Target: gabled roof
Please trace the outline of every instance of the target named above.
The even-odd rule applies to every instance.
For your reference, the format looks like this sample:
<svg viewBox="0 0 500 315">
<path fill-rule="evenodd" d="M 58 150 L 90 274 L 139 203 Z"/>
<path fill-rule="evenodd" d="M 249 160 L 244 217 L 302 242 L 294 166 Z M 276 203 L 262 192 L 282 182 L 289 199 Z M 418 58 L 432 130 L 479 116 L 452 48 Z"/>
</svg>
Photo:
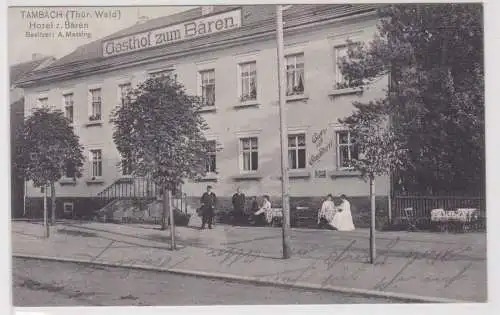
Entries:
<svg viewBox="0 0 500 315">
<path fill-rule="evenodd" d="M 202 16 L 201 6 L 175 14 L 150 20 L 141 24 L 137 24 L 108 36 L 77 48 L 75 51 L 61 58 L 49 66 L 36 72 L 29 76 L 21 79 L 20 84 L 28 85 L 39 84 L 49 81 L 85 76 L 89 72 L 101 73 L 115 68 L 124 67 L 129 64 L 152 60 L 156 58 L 166 58 L 180 56 L 190 50 L 202 51 L 208 47 L 220 43 L 235 42 L 244 38 L 266 34 L 272 34 L 276 29 L 275 19 L 276 5 L 257 5 L 235 6 L 222 5 L 214 7 L 213 14 L 241 8 L 242 12 L 242 24 L 240 28 L 208 35 L 196 38 L 171 43 L 167 45 L 136 52 L 123 54 L 105 58 L 102 53 L 102 45 L 104 41 L 111 39 L 134 34 L 159 27 L 163 27 L 195 19 Z M 285 29 L 320 21 L 329 20 L 376 10 L 381 5 L 373 4 L 308 4 L 306 5 L 293 5 L 284 12 Z"/>
<path fill-rule="evenodd" d="M 21 63 L 16 64 L 12 66 L 10 66 L 10 83 L 11 85 L 20 80 L 32 72 L 40 66 L 46 62 L 50 60 L 55 60 L 55 58 L 53 57 L 45 57 L 39 59 Z"/>
<path fill-rule="evenodd" d="M 98 57 L 102 57 L 102 43 L 107 40 L 121 37 L 138 33 L 152 29 L 168 26 L 195 19 L 202 16 L 202 7 L 196 7 L 191 9 L 168 16 L 156 18 L 143 23 L 134 25 L 128 28 L 124 29 L 105 37 L 79 47 L 73 52 L 61 58 L 52 65 L 54 66 L 63 65 L 84 60 L 91 59 Z M 261 19 L 266 17 L 265 13 L 269 13 L 271 6 L 274 11 L 275 5 L 261 5 L 257 6 L 253 6 L 252 14 L 247 13 L 246 23 L 251 23 L 255 20 Z M 223 5 L 214 7 L 212 14 L 213 14 L 238 8 L 241 6 L 234 6 Z"/>
</svg>

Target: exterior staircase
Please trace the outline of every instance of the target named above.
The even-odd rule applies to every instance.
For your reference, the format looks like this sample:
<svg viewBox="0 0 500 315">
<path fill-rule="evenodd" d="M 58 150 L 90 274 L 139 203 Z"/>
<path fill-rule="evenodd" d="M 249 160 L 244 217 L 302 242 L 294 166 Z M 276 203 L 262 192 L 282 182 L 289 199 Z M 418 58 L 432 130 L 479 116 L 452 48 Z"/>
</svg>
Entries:
<svg viewBox="0 0 500 315">
<path fill-rule="evenodd" d="M 149 178 L 131 177 L 126 178 L 120 178 L 115 181 L 98 194 L 102 207 L 97 212 L 97 219 L 106 222 L 125 223 L 150 222 L 156 224 L 160 222 L 162 215 L 162 202 L 160 197 L 161 191 Z M 178 191 L 173 197 L 173 204 L 176 209 L 185 212 L 187 208 L 186 201 L 186 197 L 182 192 L 182 187 L 179 187 Z"/>
<path fill-rule="evenodd" d="M 147 178 L 137 177 L 127 177 L 123 178 L 118 178 L 110 185 L 98 194 L 98 196 L 104 204 L 106 204 L 114 200 L 119 199 L 154 199 L 158 194 L 159 196 L 159 191 L 153 181 Z"/>
</svg>

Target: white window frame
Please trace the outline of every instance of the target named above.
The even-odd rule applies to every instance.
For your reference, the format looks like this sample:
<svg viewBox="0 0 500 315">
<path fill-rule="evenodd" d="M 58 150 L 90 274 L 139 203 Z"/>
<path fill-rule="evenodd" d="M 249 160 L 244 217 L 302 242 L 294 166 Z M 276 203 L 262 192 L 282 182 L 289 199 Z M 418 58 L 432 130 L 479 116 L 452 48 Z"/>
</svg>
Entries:
<svg viewBox="0 0 500 315">
<path fill-rule="evenodd" d="M 74 212 L 74 203 L 72 202 L 64 202 L 63 205 L 63 213 L 66 214 L 70 213 L 73 218 Z M 70 212 L 66 211 L 66 206 L 71 206 L 71 210 Z"/>
<path fill-rule="evenodd" d="M 103 150 L 100 148 L 91 148 L 93 149 L 89 149 L 89 154 L 90 170 L 89 168 L 91 178 L 99 179 L 103 177 Z M 95 162 L 100 162 L 100 168 L 101 174 L 99 175 L 95 175 L 94 172 L 94 163 L 97 163 Z M 94 160 L 94 155 L 92 154 L 96 151 L 100 151 L 100 158 L 96 160 Z"/>
<path fill-rule="evenodd" d="M 74 93 L 72 92 L 64 92 L 62 96 L 63 96 L 63 109 L 65 118 L 66 118 L 69 120 L 71 124 L 74 123 L 75 115 L 75 113 L 74 108 L 75 110 L 74 103 Z M 70 106 L 72 109 L 72 115 L 71 120 L 68 119 L 67 114 L 67 110 Z M 67 97 L 70 96 L 71 96 L 71 105 L 68 105 L 67 101 Z"/>
<path fill-rule="evenodd" d="M 198 70 L 198 94 L 200 98 L 202 98 L 203 102 L 205 101 L 203 98 L 203 92 L 204 86 L 203 77 L 205 73 L 213 73 L 213 87 L 214 91 L 213 92 L 214 96 L 214 100 L 213 104 L 208 105 L 208 104 L 203 107 L 207 107 L 211 108 L 216 106 L 216 73 L 215 68 L 205 68 L 207 69 L 202 69 Z M 210 82 L 210 77 L 208 79 Z"/>
<path fill-rule="evenodd" d="M 342 75 L 339 68 L 339 59 L 342 57 L 347 55 L 347 50 L 349 46 L 347 40 L 351 41 L 353 45 L 360 44 L 364 42 L 361 36 L 359 35 L 363 33 L 363 30 L 358 30 L 349 33 L 351 34 L 344 34 L 341 36 L 336 36 L 335 40 L 330 44 L 333 46 L 334 80 L 334 89 L 339 91 L 339 86 L 345 83 L 345 80 Z M 361 87 L 354 87 L 356 88 L 348 87 L 342 87 L 340 90 L 349 89 L 355 89 Z M 339 53 L 341 52 L 345 52 L 345 54 Z"/>
<path fill-rule="evenodd" d="M 238 146 L 239 165 L 240 173 L 255 173 L 259 171 L 260 162 L 259 145 L 259 135 L 250 134 L 248 135 L 243 135 L 239 137 L 238 142 L 239 148 Z M 252 138 L 257 140 L 257 149 L 255 150 L 254 151 L 251 147 L 251 142 L 250 144 L 250 148 L 248 151 L 250 154 L 250 169 L 245 171 L 244 166 L 244 155 L 243 146 L 243 141 L 246 140 L 250 140 L 250 142 Z M 252 160 L 251 154 L 256 151 L 257 153 L 257 167 L 254 171 L 251 166 Z"/>
<path fill-rule="evenodd" d="M 41 96 L 40 95 L 37 99 L 37 103 L 39 108 L 45 108 L 49 106 L 48 101 L 49 103 L 49 97 L 45 95 Z"/>
<path fill-rule="evenodd" d="M 344 167 L 340 165 L 341 160 L 340 155 L 340 151 L 341 147 L 346 147 L 344 146 L 350 147 L 348 151 L 348 157 L 350 161 L 351 159 L 353 143 L 351 141 L 351 135 L 350 131 L 346 128 L 338 128 L 334 130 L 335 134 L 336 156 L 336 165 L 338 170 L 351 170 L 355 168 L 353 167 Z M 348 143 L 346 144 L 340 144 L 340 133 L 344 133 L 347 132 L 348 134 Z"/>
<path fill-rule="evenodd" d="M 241 103 L 250 102 L 256 102 L 258 99 L 258 83 L 257 62 L 254 60 L 250 60 L 248 61 L 242 62 L 238 64 L 238 72 L 239 77 L 238 84 L 238 92 L 239 98 Z M 248 67 L 252 67 L 250 66 L 254 65 L 255 75 L 254 74 L 255 88 L 255 97 L 252 99 L 248 99 L 250 98 L 245 99 L 246 95 L 243 95 L 243 88 L 244 82 L 243 84 L 244 79 L 246 79 L 250 82 L 252 81 L 251 80 L 252 76 L 250 75 L 243 77 L 244 68 L 248 66 Z M 248 82 L 249 88 L 250 90 L 250 83 L 249 83 Z"/>
<path fill-rule="evenodd" d="M 340 63 L 340 58 L 347 56 L 348 45 L 344 44 L 342 45 L 338 45 L 334 47 L 334 56 L 335 68 L 335 86 L 346 83 L 345 82 L 345 80 L 339 67 Z"/>
<path fill-rule="evenodd" d="M 127 174 L 123 171 L 125 170 L 124 166 L 124 163 L 127 162 L 128 159 L 122 156 L 120 158 L 120 172 L 122 177 L 132 177 L 132 165 L 130 161 L 128 161 L 129 167 L 129 173 Z"/>
<path fill-rule="evenodd" d="M 91 122 L 101 122 L 103 119 L 103 100 L 102 87 L 98 86 L 96 87 L 89 87 L 88 93 L 89 97 L 89 108 L 88 117 L 87 119 Z M 95 102 L 95 103 L 99 103 L 99 112 L 100 116 L 99 119 L 91 119 L 92 117 L 97 116 L 97 113 L 94 113 L 94 96 L 93 92 L 96 92 L 94 91 L 99 91 L 99 99 L 98 97 L 99 102 Z"/>
<path fill-rule="evenodd" d="M 285 71 L 286 79 L 285 77 L 286 91 L 286 96 L 289 97 L 297 96 L 301 96 L 305 95 L 306 84 L 305 79 L 305 56 L 304 52 L 296 52 L 288 54 L 285 57 Z M 297 81 L 297 85 L 299 76 L 296 74 L 300 71 L 297 71 L 297 60 L 298 56 L 302 58 L 302 81 L 303 89 L 301 93 L 289 93 L 288 88 L 288 76 L 289 72 L 293 72 L 294 74 L 294 81 Z M 293 64 L 294 66 L 293 70 L 287 70 L 289 63 L 290 65 L 289 60 L 293 60 Z"/>
<path fill-rule="evenodd" d="M 207 142 L 213 142 L 214 144 L 214 151 L 212 151 L 208 152 L 209 155 L 214 156 L 215 160 L 215 169 L 210 171 L 207 171 L 207 175 L 213 175 L 217 173 L 217 143 L 218 143 L 216 139 L 207 139 Z M 211 160 L 206 160 L 207 165 L 210 161 Z"/>
<path fill-rule="evenodd" d="M 67 165 L 65 165 L 64 174 L 63 178 L 68 179 L 74 179 L 74 175 L 73 177 L 68 177 L 67 174 Z M 76 168 L 74 164 L 73 167 L 75 168 L 75 172 L 76 172 Z"/>
<path fill-rule="evenodd" d="M 148 78 L 160 77 L 162 74 L 166 77 L 169 77 L 175 79 L 173 80 L 177 80 L 177 75 L 175 72 L 175 68 L 171 67 L 166 67 L 168 68 L 162 68 L 150 70 L 147 73 Z"/>
<path fill-rule="evenodd" d="M 288 155 L 290 151 L 295 151 L 296 157 L 296 167 L 292 167 L 289 162 L 288 166 L 291 171 L 302 170 L 308 169 L 307 168 L 307 136 L 305 132 L 289 132 L 287 136 L 287 158 L 289 158 L 289 156 Z M 304 150 L 305 159 L 304 162 L 304 167 L 298 167 L 299 166 L 298 158 L 298 154 L 299 150 Z M 291 149 L 288 145 L 289 139 L 290 137 L 294 137 L 296 142 L 296 147 Z M 304 144 L 303 146 L 299 146 L 298 141 L 298 137 L 303 135 L 304 139 Z"/>
<path fill-rule="evenodd" d="M 128 86 L 128 90 L 126 94 L 125 94 L 126 96 L 131 89 L 132 91 L 132 85 L 130 81 L 119 82 L 118 87 L 117 93 L 118 103 L 121 107 L 122 106 L 124 105 L 123 94 L 123 87 Z"/>
</svg>

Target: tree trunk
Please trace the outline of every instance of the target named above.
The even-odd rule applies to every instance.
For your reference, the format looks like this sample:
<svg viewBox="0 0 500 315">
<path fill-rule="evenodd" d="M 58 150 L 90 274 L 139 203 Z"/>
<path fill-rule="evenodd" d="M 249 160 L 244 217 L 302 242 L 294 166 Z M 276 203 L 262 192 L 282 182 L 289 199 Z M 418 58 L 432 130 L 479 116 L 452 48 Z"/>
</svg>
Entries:
<svg viewBox="0 0 500 315">
<path fill-rule="evenodd" d="M 55 225 L 56 223 L 56 198 L 55 187 L 55 183 L 53 182 L 52 181 L 50 185 L 51 189 L 51 225 Z"/>
<path fill-rule="evenodd" d="M 370 234 L 370 264 L 374 264 L 376 258 L 375 237 L 375 226 L 376 222 L 375 217 L 376 212 L 375 203 L 375 180 L 373 175 L 371 175 L 370 178 L 370 190 L 371 212 Z"/>
<path fill-rule="evenodd" d="M 43 192 L 44 196 L 43 198 L 44 208 L 44 233 L 46 238 L 49 238 L 50 234 L 50 230 L 48 222 L 48 215 L 47 196 L 47 185 L 45 185 L 43 186 L 44 190 Z"/>
<path fill-rule="evenodd" d="M 168 191 L 166 195 L 168 200 L 167 204 L 169 212 L 170 225 L 171 239 L 171 249 L 174 250 L 176 249 L 175 240 L 175 229 L 174 210 L 172 204 L 173 199 L 171 193 L 171 191 Z"/>
<path fill-rule="evenodd" d="M 392 205 L 393 187 L 393 178 L 392 173 L 393 172 L 389 171 L 389 184 L 388 203 L 388 224 L 391 225 L 392 225 Z"/>
<path fill-rule="evenodd" d="M 162 198 L 163 204 L 162 211 L 161 226 L 161 230 L 166 230 L 167 226 L 166 222 L 167 216 L 168 206 L 168 202 L 167 191 L 166 186 L 164 186 L 162 194 Z"/>
</svg>

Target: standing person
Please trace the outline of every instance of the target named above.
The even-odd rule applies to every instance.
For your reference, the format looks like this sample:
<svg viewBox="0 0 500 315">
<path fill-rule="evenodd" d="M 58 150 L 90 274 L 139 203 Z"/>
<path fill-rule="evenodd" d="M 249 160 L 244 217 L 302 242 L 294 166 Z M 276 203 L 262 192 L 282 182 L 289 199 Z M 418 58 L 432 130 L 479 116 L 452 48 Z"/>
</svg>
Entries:
<svg viewBox="0 0 500 315">
<path fill-rule="evenodd" d="M 203 194 L 201 198 L 202 218 L 202 224 L 201 229 L 205 229 L 205 225 L 207 222 L 209 230 L 210 229 L 212 229 L 212 223 L 214 215 L 214 211 L 216 204 L 216 197 L 215 193 L 212 192 L 212 186 L 208 185 L 210 186 L 207 186 L 207 191 Z"/>
<path fill-rule="evenodd" d="M 251 199 L 250 215 L 248 219 L 248 220 L 251 225 L 255 225 L 255 218 L 254 214 L 259 210 L 259 207 L 257 199 L 254 195 Z"/>
<path fill-rule="evenodd" d="M 251 208 L 251 212 L 252 214 L 258 211 L 260 207 L 259 207 L 257 199 L 254 195 L 252 198 Z"/>
<path fill-rule="evenodd" d="M 233 196 L 232 199 L 233 211 L 233 215 L 236 222 L 236 224 L 241 224 L 243 221 L 244 215 L 245 201 L 246 203 L 245 195 L 241 192 L 239 187 L 238 186 L 237 191 Z"/>
<path fill-rule="evenodd" d="M 341 204 L 338 206 L 337 211 L 332 221 L 332 225 L 339 231 L 352 231 L 355 229 L 352 218 L 350 203 L 345 195 L 341 195 Z"/>
<path fill-rule="evenodd" d="M 333 196 L 332 194 L 328 194 L 326 199 L 323 203 L 321 208 L 318 213 L 318 226 L 321 228 L 325 226 L 327 224 L 333 227 L 333 224 L 332 224 L 336 211 L 335 205 L 333 201 Z"/>
<path fill-rule="evenodd" d="M 255 221 L 257 225 L 265 225 L 266 221 L 265 214 L 266 216 L 266 211 L 270 210 L 271 208 L 270 198 L 268 195 L 264 195 L 264 199 L 262 207 L 256 212 L 254 214 Z"/>
</svg>

